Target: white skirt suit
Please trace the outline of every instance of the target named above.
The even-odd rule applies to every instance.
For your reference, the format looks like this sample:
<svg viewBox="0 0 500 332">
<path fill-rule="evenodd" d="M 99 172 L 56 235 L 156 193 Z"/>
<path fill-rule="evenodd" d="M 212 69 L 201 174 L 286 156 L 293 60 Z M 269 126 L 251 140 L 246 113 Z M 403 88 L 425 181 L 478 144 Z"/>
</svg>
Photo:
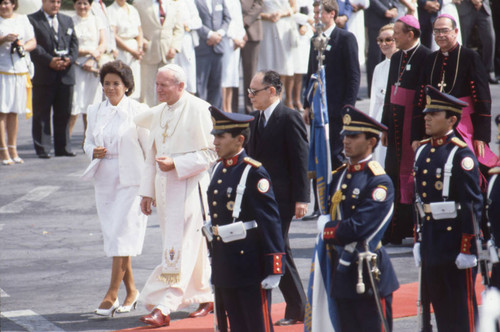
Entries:
<svg viewBox="0 0 500 332">
<path fill-rule="evenodd" d="M 108 100 L 88 107 L 88 124 L 84 149 L 87 156 L 91 159 L 91 163 L 83 175 L 84 179 L 92 179 L 95 187 L 96 206 L 103 234 L 104 250 L 108 257 L 121 256 L 135 256 L 141 254 L 146 230 L 147 216 L 143 215 L 140 209 L 140 197 L 138 193 L 144 166 L 145 152 L 149 133 L 146 129 L 137 127 L 133 121 L 134 116 L 149 108 L 145 105 L 125 96 L 116 107 L 111 105 Z M 102 159 L 92 159 L 93 149 L 99 146 L 107 147 L 106 157 Z"/>
</svg>

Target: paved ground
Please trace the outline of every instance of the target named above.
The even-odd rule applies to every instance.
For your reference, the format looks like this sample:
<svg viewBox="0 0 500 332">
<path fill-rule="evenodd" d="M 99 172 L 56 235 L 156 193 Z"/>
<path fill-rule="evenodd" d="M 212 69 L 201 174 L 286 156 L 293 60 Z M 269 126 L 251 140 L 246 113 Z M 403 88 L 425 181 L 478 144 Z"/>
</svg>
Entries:
<svg viewBox="0 0 500 332">
<path fill-rule="evenodd" d="M 91 183 L 82 181 L 79 177 L 89 162 L 81 151 L 82 125 L 78 122 L 73 140 L 73 150 L 79 154 L 74 158 L 61 157 L 44 160 L 36 158 L 30 136 L 31 122 L 21 118 L 19 130 L 19 150 L 26 164 L 0 168 L 0 312 L 0 331 L 108 331 L 138 326 L 137 319 L 147 311 L 141 308 L 128 314 L 123 314 L 111 319 L 95 317 L 92 312 L 100 302 L 107 288 L 110 276 L 111 259 L 104 256 L 102 246 L 102 238 L 95 208 L 93 187 Z M 291 242 L 304 287 L 308 284 L 309 269 L 316 231 L 315 221 L 296 221 L 291 226 Z M 134 274 L 138 288 L 142 288 L 150 272 L 160 259 L 160 234 L 156 214 L 149 219 L 143 255 L 133 259 Z M 401 246 L 388 248 L 401 284 L 418 280 L 411 254 L 411 242 Z M 407 318 L 394 321 L 394 331 L 416 331 L 416 318 Z M 494 101 L 494 115 L 500 112 L 500 87 L 495 86 L 491 88 Z M 186 317 L 192 308 L 173 314 L 174 319 Z M 368 109 L 368 100 L 364 99 L 357 104 L 360 109 Z M 279 291 L 273 293 L 274 302 L 284 301 Z M 366 96 L 365 83 L 360 94 Z M 124 291 L 120 290 L 120 299 L 124 299 Z"/>
</svg>

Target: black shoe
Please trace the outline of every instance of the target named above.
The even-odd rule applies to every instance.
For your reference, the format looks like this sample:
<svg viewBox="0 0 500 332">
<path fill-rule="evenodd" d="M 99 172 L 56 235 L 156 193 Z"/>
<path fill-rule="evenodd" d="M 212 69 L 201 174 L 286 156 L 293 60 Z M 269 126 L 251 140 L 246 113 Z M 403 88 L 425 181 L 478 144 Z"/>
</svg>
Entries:
<svg viewBox="0 0 500 332">
<path fill-rule="evenodd" d="M 493 72 L 489 74 L 488 82 L 491 84 L 499 84 L 499 80 L 496 77 L 494 72 Z"/>
<path fill-rule="evenodd" d="M 71 157 L 75 157 L 76 155 L 76 153 L 72 152 L 68 152 L 66 151 L 62 153 L 56 153 L 55 156 L 58 157 L 62 156 Z"/>
<path fill-rule="evenodd" d="M 298 320 L 292 319 L 283 318 L 276 322 L 275 323 L 274 325 L 277 326 L 287 326 L 297 324 L 300 322 Z"/>
<path fill-rule="evenodd" d="M 310 215 L 303 217 L 302 220 L 311 220 L 316 219 L 320 216 L 320 212 L 316 210 L 317 211 L 312 211 L 314 212 Z"/>
<path fill-rule="evenodd" d="M 43 152 L 38 154 L 38 158 L 43 159 L 47 159 L 51 158 L 50 154 Z"/>
</svg>

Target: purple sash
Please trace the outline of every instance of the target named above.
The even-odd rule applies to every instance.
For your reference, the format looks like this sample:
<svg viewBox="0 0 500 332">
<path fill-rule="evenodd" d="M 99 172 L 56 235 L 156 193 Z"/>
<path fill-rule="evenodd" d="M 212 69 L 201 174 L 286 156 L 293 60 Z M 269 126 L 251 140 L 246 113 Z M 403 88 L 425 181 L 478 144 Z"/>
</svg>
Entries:
<svg viewBox="0 0 500 332">
<path fill-rule="evenodd" d="M 399 170 L 400 188 L 400 203 L 405 204 L 413 204 L 414 186 L 413 170 L 414 156 L 414 152 L 411 146 L 410 140 L 411 138 L 411 122 L 413 114 L 413 103 L 415 92 L 415 90 L 406 89 L 401 87 L 397 87 L 397 92 L 395 95 L 395 87 L 394 84 L 391 88 L 391 92 L 390 103 L 396 105 L 404 107 L 404 121 L 402 129 L 401 152 L 401 157 Z"/>
</svg>

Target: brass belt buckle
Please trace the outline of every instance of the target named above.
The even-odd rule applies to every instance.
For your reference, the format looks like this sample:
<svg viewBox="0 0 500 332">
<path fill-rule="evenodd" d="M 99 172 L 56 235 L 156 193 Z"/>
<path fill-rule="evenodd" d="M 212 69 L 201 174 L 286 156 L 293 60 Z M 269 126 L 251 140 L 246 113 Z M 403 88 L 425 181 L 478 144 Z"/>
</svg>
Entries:
<svg viewBox="0 0 500 332">
<path fill-rule="evenodd" d="M 218 230 L 218 225 L 214 226 L 212 226 L 212 231 L 213 235 L 217 236 L 219 235 Z"/>
</svg>

